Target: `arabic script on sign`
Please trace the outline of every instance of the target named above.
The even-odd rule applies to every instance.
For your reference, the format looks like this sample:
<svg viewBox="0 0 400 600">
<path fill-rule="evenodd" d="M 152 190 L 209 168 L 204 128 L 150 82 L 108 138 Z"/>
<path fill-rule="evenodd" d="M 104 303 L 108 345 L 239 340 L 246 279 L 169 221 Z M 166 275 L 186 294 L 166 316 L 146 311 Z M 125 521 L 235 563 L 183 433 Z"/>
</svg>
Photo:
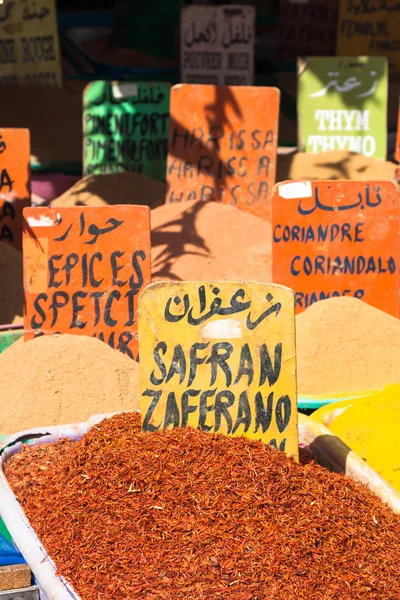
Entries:
<svg viewBox="0 0 400 600">
<path fill-rule="evenodd" d="M 300 215 L 311 215 L 317 208 L 324 211 L 337 212 L 358 208 L 364 210 L 365 207 L 374 208 L 380 205 L 382 201 L 380 193 L 380 186 L 374 186 L 373 191 L 375 194 L 376 199 L 374 202 L 371 198 L 371 193 L 370 186 L 368 183 L 365 188 L 365 191 L 357 193 L 358 202 L 347 204 L 337 203 L 334 205 L 330 206 L 324 203 L 320 199 L 320 191 L 318 185 L 315 189 L 314 197 L 313 198 L 314 204 L 311 208 L 305 209 L 303 206 L 303 199 L 299 200 L 298 211 Z"/>
<path fill-rule="evenodd" d="M 172 297 L 168 299 L 165 309 L 165 317 L 168 322 L 175 323 L 180 321 L 187 316 L 187 322 L 191 325 L 197 326 L 203 323 L 213 316 L 218 315 L 225 316 L 237 314 L 250 309 L 251 305 L 251 300 L 243 302 L 246 293 L 243 288 L 239 288 L 232 296 L 230 300 L 230 305 L 226 307 L 222 307 L 222 300 L 219 296 L 221 290 L 217 287 L 212 287 L 212 294 L 217 297 L 213 299 L 207 312 L 205 312 L 207 304 L 206 295 L 206 287 L 203 285 L 199 287 L 198 294 L 199 304 L 197 308 L 199 315 L 196 317 L 194 313 L 194 307 L 190 307 L 190 301 L 188 293 L 184 295 L 183 300 L 178 296 Z M 273 300 L 272 294 L 268 293 L 265 298 L 271 306 L 267 307 L 257 319 L 252 318 L 250 311 L 248 314 L 246 320 L 247 329 L 252 330 L 256 328 L 265 318 L 272 314 L 278 315 L 282 305 L 278 302 L 271 304 Z M 183 305 L 184 311 L 180 314 L 172 314 L 171 309 L 172 302 L 178 309 Z"/>
<path fill-rule="evenodd" d="M 340 72 L 329 72 L 328 74 L 332 79 L 319 91 L 309 94 L 309 97 L 316 98 L 325 96 L 331 88 L 340 93 L 346 93 L 363 86 L 363 82 L 359 80 L 355 76 L 349 77 L 341 84 L 339 84 L 339 80 Z M 372 96 L 374 93 L 378 84 L 378 78 L 376 78 L 377 73 L 374 71 L 370 71 L 370 75 L 373 80 L 370 88 L 363 92 L 355 95 L 358 98 L 366 98 Z"/>
</svg>

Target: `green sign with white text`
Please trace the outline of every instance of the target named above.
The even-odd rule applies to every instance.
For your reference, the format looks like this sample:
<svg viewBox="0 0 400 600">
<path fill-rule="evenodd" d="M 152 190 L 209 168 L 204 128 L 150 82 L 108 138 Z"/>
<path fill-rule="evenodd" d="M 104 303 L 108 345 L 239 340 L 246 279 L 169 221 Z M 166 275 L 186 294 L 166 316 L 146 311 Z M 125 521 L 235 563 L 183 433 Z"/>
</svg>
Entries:
<svg viewBox="0 0 400 600">
<path fill-rule="evenodd" d="M 387 117 L 388 71 L 387 59 L 379 57 L 310 57 L 298 60 L 298 128 L 299 148 L 305 152 L 314 153 L 338 150 L 347 150 L 375 158 L 386 159 L 387 143 Z"/>
<path fill-rule="evenodd" d="M 83 98 L 83 163 L 84 175 L 129 171 L 139 172 L 156 179 L 165 179 L 169 124 L 169 105 L 170 85 L 162 82 L 154 82 L 148 83 L 95 81 L 86 87 Z"/>
</svg>

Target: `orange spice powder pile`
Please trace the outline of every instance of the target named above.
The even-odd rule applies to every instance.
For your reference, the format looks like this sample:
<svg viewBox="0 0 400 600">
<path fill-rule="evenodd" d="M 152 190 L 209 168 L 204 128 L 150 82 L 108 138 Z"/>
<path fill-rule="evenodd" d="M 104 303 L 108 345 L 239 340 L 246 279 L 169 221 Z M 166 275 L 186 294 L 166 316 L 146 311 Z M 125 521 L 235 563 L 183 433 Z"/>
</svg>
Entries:
<svg viewBox="0 0 400 600">
<path fill-rule="evenodd" d="M 142 433 L 138 413 L 124 413 L 106 420 L 94 427 L 78 442 L 65 441 L 54 444 L 25 448 L 6 463 L 6 475 L 36 532 L 62 575 L 71 583 L 82 600 L 162 599 L 171 600 L 231 599 L 236 600 L 325 600 L 330 597 L 345 600 L 392 600 L 400 598 L 400 519 L 365 487 L 343 475 L 331 473 L 313 463 L 297 464 L 283 453 L 259 442 L 187 429 Z"/>
</svg>

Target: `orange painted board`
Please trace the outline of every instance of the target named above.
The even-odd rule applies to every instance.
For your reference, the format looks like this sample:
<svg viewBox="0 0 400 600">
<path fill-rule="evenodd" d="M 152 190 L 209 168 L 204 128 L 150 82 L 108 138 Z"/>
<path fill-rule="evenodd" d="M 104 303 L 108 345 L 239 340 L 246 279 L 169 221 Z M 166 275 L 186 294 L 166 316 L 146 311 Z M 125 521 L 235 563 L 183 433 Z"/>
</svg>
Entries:
<svg viewBox="0 0 400 600">
<path fill-rule="evenodd" d="M 274 186 L 272 203 L 273 249 L 273 281 L 290 287 L 295 291 L 296 313 L 301 312 L 316 301 L 335 296 L 354 296 L 394 316 L 399 317 L 399 194 L 394 183 L 385 181 L 356 182 L 350 181 L 297 181 L 280 183 Z"/>
<path fill-rule="evenodd" d="M 167 177 L 168 189 L 166 203 L 193 200 L 212 200 L 234 205 L 243 210 L 266 220 L 270 218 L 270 203 L 272 187 L 275 182 L 280 91 L 271 87 L 197 85 L 189 84 L 179 84 L 171 88 L 169 148 L 167 163 Z"/>
<path fill-rule="evenodd" d="M 0 241 L 9 244 L 22 251 L 22 210 L 31 205 L 30 184 L 30 133 L 28 129 L 0 129 Z"/>
<path fill-rule="evenodd" d="M 91 208 L 29 208 L 24 210 L 23 219 L 24 226 L 23 237 L 25 312 L 24 318 L 25 340 L 44 334 L 65 333 L 97 337 L 131 358 L 137 359 L 138 354 L 137 325 L 137 306 L 139 293 L 151 280 L 150 235 L 150 221 L 149 208 L 145 206 L 117 206 Z"/>
</svg>

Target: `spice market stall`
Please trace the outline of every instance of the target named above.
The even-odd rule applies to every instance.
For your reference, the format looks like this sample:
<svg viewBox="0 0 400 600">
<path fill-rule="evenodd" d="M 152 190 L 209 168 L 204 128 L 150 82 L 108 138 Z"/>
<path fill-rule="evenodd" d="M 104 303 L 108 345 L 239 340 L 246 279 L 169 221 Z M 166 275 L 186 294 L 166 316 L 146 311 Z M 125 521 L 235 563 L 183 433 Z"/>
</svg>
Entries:
<svg viewBox="0 0 400 600">
<path fill-rule="evenodd" d="M 93 417 L 87 423 L 38 429 L 8 437 L 1 459 L 0 502 L 3 518 L 36 577 L 42 598 L 60 600 L 104 598 L 194 598 L 226 596 L 237 599 L 258 597 L 279 598 L 326 598 L 326 592 L 335 590 L 342 598 L 372 598 L 396 599 L 400 590 L 400 496 L 354 454 L 346 463 L 353 478 L 331 472 L 310 461 L 310 452 L 337 470 L 344 467 L 345 446 L 322 425 L 315 425 L 306 417 L 300 418 L 300 441 L 303 457 L 300 465 L 276 449 L 245 438 L 234 438 L 187 429 L 142 433 L 139 413 L 122 413 L 105 419 L 106 415 Z M 24 447 L 20 440 L 32 438 Z M 372 492 L 358 481 L 371 485 Z"/>
</svg>

